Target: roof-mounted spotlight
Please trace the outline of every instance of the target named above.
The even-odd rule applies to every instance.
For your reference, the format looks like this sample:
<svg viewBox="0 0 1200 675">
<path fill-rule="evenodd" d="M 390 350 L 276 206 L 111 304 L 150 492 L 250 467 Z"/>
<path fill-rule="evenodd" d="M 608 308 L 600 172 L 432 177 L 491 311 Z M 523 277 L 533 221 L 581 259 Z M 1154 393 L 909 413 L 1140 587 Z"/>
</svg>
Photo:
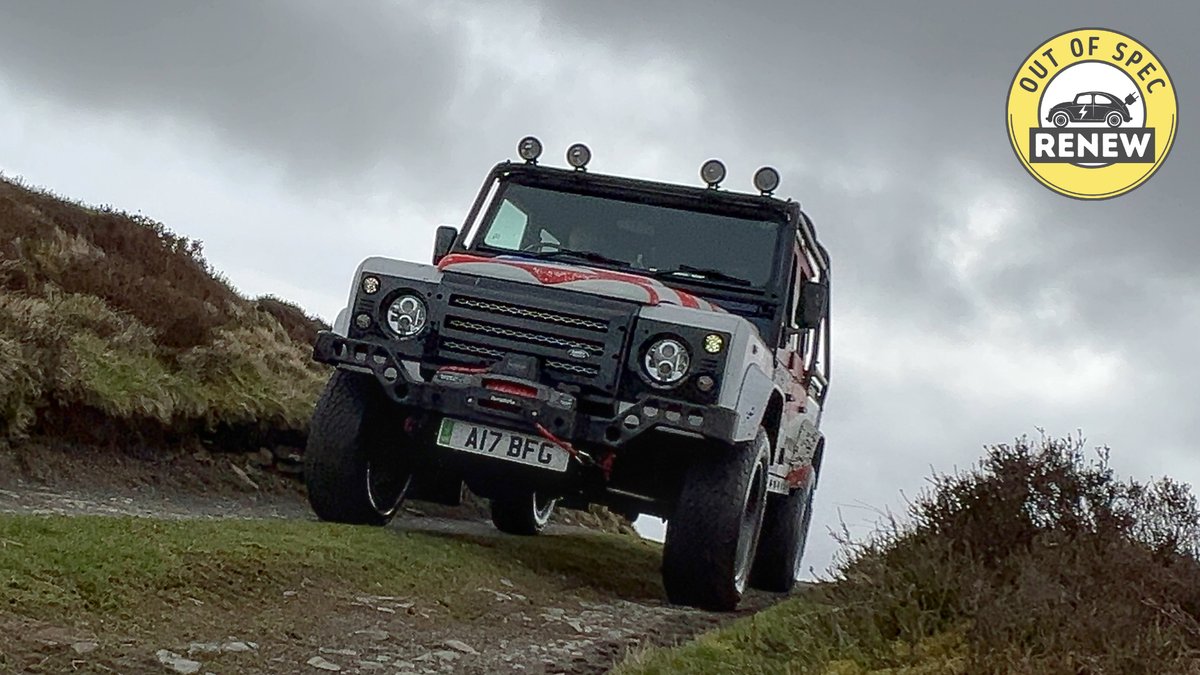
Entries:
<svg viewBox="0 0 1200 675">
<path fill-rule="evenodd" d="M 581 143 L 577 143 L 570 146 L 567 151 L 566 155 L 568 163 L 578 171 L 584 171 L 591 158 L 591 153 L 589 148 L 585 145 Z"/>
<path fill-rule="evenodd" d="M 535 136 L 526 136 L 518 142 L 518 155 L 529 164 L 535 164 L 543 149 L 541 142 Z"/>
<path fill-rule="evenodd" d="M 726 176 L 726 168 L 722 162 L 716 159 L 710 159 L 703 164 L 700 170 L 701 177 L 709 188 L 716 189 Z"/>
<path fill-rule="evenodd" d="M 777 170 L 772 167 L 764 166 L 756 171 L 753 178 L 753 185 L 765 196 L 770 196 L 778 187 L 780 183 L 780 176 Z"/>
</svg>

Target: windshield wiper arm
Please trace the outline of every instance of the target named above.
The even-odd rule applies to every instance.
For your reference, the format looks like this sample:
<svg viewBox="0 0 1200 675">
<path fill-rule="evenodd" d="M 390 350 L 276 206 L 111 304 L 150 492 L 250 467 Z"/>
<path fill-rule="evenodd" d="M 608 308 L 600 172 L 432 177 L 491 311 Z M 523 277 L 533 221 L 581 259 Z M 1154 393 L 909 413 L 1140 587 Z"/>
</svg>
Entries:
<svg viewBox="0 0 1200 675">
<path fill-rule="evenodd" d="M 743 278 L 728 274 L 719 270 L 692 266 L 684 264 L 672 269 L 656 271 L 653 275 L 657 277 L 668 276 L 674 276 L 698 278 L 746 286 L 752 286 L 753 282 Z"/>
<path fill-rule="evenodd" d="M 533 257 L 541 259 L 547 259 L 559 257 L 571 257 L 593 262 L 597 262 L 622 266 L 630 266 L 628 262 L 610 257 L 591 251 L 567 249 L 565 248 L 556 248 L 537 252 L 526 251 L 524 253 Z"/>
</svg>

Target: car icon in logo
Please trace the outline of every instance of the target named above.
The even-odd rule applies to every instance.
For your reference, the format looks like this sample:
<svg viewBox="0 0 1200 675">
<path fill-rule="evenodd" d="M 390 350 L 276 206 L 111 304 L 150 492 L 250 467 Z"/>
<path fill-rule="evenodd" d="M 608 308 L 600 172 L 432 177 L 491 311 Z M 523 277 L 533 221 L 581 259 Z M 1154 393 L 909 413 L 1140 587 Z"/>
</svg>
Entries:
<svg viewBox="0 0 1200 675">
<path fill-rule="evenodd" d="M 1128 106 L 1138 99 L 1136 94 L 1131 94 L 1122 100 L 1106 92 L 1085 92 L 1077 95 L 1073 101 L 1059 103 L 1052 108 L 1045 120 L 1060 128 L 1065 127 L 1070 123 L 1103 122 L 1113 129 L 1133 120 Z"/>
</svg>

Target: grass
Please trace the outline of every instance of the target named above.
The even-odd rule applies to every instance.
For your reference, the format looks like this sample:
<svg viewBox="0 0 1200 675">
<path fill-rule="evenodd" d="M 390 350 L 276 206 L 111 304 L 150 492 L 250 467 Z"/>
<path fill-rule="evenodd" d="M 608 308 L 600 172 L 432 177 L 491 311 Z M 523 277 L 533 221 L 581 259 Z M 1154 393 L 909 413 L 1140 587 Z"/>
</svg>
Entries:
<svg viewBox="0 0 1200 675">
<path fill-rule="evenodd" d="M 195 520 L 168 521 L 138 518 L 26 516 L 0 516 L 0 612 L 30 619 L 52 621 L 68 617 L 86 626 L 133 632 L 162 629 L 161 609 L 188 603 L 237 611 L 267 612 L 283 602 L 283 592 L 311 586 L 333 593 L 405 597 L 425 606 L 439 606 L 456 619 L 472 620 L 490 604 L 480 587 L 499 589 L 502 578 L 510 580 L 535 602 L 569 590 L 579 594 L 643 599 L 660 597 L 657 545 L 627 536 L 593 533 L 525 539 L 476 538 L 299 521 Z"/>
<path fill-rule="evenodd" d="M 284 520 L 164 520 L 128 517 L 0 515 L 0 672 L 161 672 L 154 653 L 162 647 L 183 654 L 191 643 L 243 639 L 260 644 L 253 654 L 201 654 L 207 672 L 295 672 L 323 646 L 355 647 L 364 655 L 374 652 L 355 631 L 384 628 L 388 651 L 401 648 L 410 637 L 440 644 L 438 635 L 490 635 L 498 623 L 520 632 L 521 617 L 578 600 L 662 599 L 658 578 L 659 546 L 631 536 L 585 532 L 532 538 L 457 535 Z M 79 656 L 69 647 L 80 640 L 98 644 L 97 652 Z"/>
</svg>

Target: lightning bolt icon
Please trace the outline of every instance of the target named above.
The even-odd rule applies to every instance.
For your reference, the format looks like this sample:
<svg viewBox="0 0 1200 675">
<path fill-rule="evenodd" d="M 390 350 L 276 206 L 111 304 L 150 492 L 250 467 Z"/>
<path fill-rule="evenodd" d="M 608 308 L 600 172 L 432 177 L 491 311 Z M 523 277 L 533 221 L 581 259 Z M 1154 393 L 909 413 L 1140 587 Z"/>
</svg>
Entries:
<svg viewBox="0 0 1200 675">
<path fill-rule="evenodd" d="M 1081 119 L 1085 117 L 1086 116 L 1085 112 L 1086 114 L 1087 105 L 1085 105 L 1081 107 L 1080 115 Z"/>
</svg>

